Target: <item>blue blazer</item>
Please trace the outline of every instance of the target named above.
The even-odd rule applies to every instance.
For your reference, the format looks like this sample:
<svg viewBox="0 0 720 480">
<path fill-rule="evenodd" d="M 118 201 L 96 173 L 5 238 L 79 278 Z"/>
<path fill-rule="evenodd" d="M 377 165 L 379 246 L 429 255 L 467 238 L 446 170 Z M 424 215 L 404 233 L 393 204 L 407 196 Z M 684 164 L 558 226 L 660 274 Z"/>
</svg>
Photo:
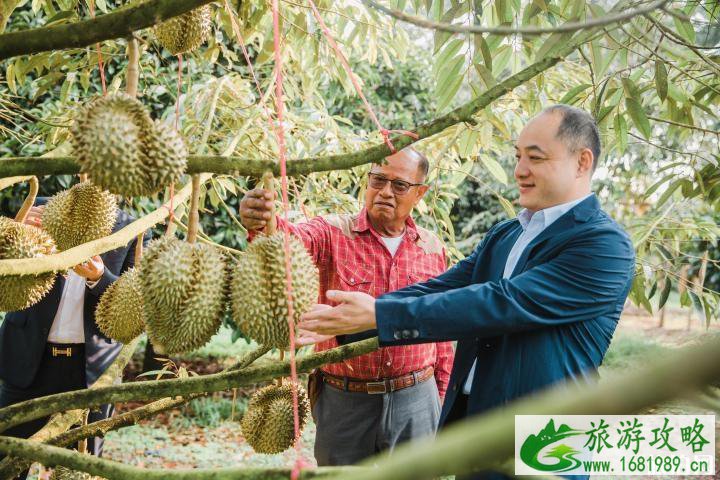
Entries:
<svg viewBox="0 0 720 480">
<path fill-rule="evenodd" d="M 62 275 L 58 273 L 54 286 L 40 302 L 24 310 L 8 313 L 0 328 L 0 379 L 18 388 L 28 388 L 35 378 L 40 365 L 49 332 L 59 305 L 65 281 Z M 84 303 L 84 321 L 86 368 L 86 381 L 89 387 L 102 374 L 117 356 L 122 344 L 106 337 L 98 330 L 95 321 L 95 309 L 100 297 L 111 284 L 115 282 L 124 271 L 134 266 L 136 239 L 127 245 L 101 255 L 105 266 L 104 274 L 94 288 L 87 288 Z M 118 217 L 113 231 L 117 231 L 133 221 L 133 217 L 118 209 Z M 48 200 L 42 197 L 36 203 L 42 205 Z M 150 241 L 147 233 L 143 243 Z"/>
<path fill-rule="evenodd" d="M 477 364 L 465 415 L 477 414 L 565 379 L 577 382 L 591 381 L 593 373 L 601 363 L 613 335 L 633 279 L 634 269 L 634 250 L 629 237 L 600 207 L 597 198 L 593 195 L 580 203 L 552 224 L 530 243 L 521 256 L 510 278 L 502 279 L 509 252 L 523 229 L 518 220 L 508 220 L 495 225 L 471 255 L 437 278 L 381 296 L 375 304 L 380 345 L 389 345 L 458 340 L 454 364 L 440 422 L 445 422 L 475 360 Z"/>
</svg>

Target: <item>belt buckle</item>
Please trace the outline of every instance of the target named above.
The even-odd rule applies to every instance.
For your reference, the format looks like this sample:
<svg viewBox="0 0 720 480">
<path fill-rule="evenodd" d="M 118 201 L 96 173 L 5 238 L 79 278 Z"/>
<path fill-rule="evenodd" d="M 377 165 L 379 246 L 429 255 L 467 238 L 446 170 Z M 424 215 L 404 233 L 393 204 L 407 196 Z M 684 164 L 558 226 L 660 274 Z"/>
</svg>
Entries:
<svg viewBox="0 0 720 480">
<path fill-rule="evenodd" d="M 387 393 L 388 389 L 387 386 L 386 381 L 378 381 L 376 382 L 368 382 L 366 383 L 367 389 L 367 393 L 370 394 L 383 394 Z M 382 387 L 382 390 L 372 391 L 370 389 L 375 387 Z"/>
<path fill-rule="evenodd" d="M 64 348 L 64 349 L 53 346 L 52 349 L 52 353 L 53 357 L 58 357 L 56 356 L 64 355 L 67 357 L 71 357 L 72 355 L 72 347 L 68 347 Z"/>
</svg>

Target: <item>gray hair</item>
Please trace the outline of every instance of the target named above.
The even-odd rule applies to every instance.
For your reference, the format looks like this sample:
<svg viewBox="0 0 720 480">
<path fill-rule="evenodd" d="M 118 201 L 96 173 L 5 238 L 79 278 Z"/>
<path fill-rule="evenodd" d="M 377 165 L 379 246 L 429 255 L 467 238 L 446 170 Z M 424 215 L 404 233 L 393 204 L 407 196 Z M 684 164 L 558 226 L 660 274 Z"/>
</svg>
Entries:
<svg viewBox="0 0 720 480">
<path fill-rule="evenodd" d="M 584 148 L 591 149 L 593 156 L 593 172 L 598 164 L 601 152 L 601 145 L 599 132 L 597 124 L 591 114 L 584 110 L 576 107 L 564 104 L 557 104 L 544 109 L 542 113 L 560 113 L 562 116 L 562 121 L 557 132 L 556 137 L 564 141 L 572 152 Z"/>
<path fill-rule="evenodd" d="M 418 170 L 422 175 L 422 179 L 425 180 L 428 174 L 429 170 L 429 161 L 427 157 L 422 153 L 417 150 L 411 146 L 403 148 L 404 151 L 410 152 L 415 155 L 418 160 Z"/>
</svg>

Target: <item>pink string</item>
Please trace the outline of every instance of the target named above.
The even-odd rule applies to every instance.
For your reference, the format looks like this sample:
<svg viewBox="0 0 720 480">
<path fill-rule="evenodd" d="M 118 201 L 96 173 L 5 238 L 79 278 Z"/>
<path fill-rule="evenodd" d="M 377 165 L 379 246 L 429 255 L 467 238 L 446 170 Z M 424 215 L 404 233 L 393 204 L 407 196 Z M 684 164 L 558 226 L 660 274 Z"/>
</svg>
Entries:
<svg viewBox="0 0 720 480">
<path fill-rule="evenodd" d="M 280 39 L 279 12 L 278 0 L 272 0 L 273 28 L 275 71 L 275 87 L 276 129 L 279 151 L 282 198 L 283 209 L 285 220 L 288 221 L 289 217 L 288 183 L 287 172 L 287 155 L 285 141 L 285 134 L 283 122 L 284 116 L 284 108 L 282 62 L 282 53 Z M 291 480 L 297 480 L 301 471 L 306 465 L 302 458 L 300 443 L 300 431 L 298 393 L 297 388 L 298 384 L 296 364 L 295 345 L 295 334 L 290 246 L 290 235 L 287 229 L 283 229 L 286 282 L 286 289 L 288 305 L 288 316 L 291 384 L 293 405 L 294 437 L 294 443 L 296 451 L 296 459 L 291 474 Z"/>
<path fill-rule="evenodd" d="M 99 42 L 95 44 L 98 58 L 98 64 L 100 73 L 103 96 L 107 95 L 106 81 L 104 69 L 104 64 L 102 56 Z M 95 16 L 94 0 L 90 0 L 88 3 L 90 12 L 90 15 L 94 20 Z"/>
<path fill-rule="evenodd" d="M 383 137 L 383 141 L 388 147 L 392 153 L 396 153 L 396 149 L 393 144 L 390 138 L 390 133 L 397 133 L 406 135 L 416 140 L 419 138 L 417 134 L 406 130 L 389 130 L 384 128 L 379 121 L 372 107 L 365 96 L 355 74 L 353 72 L 346 57 L 343 53 L 332 34 L 323 20 L 313 0 L 308 0 L 314 15 L 320 26 L 323 33 L 331 47 L 335 52 L 352 83 L 357 93 L 361 99 L 370 117 Z"/>
</svg>

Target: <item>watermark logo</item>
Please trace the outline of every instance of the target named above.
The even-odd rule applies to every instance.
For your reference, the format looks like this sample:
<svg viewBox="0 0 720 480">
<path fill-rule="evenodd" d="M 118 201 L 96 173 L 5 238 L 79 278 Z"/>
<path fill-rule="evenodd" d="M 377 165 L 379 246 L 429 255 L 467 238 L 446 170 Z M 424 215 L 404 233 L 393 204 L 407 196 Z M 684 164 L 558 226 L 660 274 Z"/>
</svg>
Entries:
<svg viewBox="0 0 720 480">
<path fill-rule="evenodd" d="M 715 415 L 649 415 L 627 416 L 560 415 L 552 416 L 530 415 L 516 415 L 515 420 L 515 475 L 545 475 L 549 474 L 598 475 L 715 475 Z"/>
</svg>

